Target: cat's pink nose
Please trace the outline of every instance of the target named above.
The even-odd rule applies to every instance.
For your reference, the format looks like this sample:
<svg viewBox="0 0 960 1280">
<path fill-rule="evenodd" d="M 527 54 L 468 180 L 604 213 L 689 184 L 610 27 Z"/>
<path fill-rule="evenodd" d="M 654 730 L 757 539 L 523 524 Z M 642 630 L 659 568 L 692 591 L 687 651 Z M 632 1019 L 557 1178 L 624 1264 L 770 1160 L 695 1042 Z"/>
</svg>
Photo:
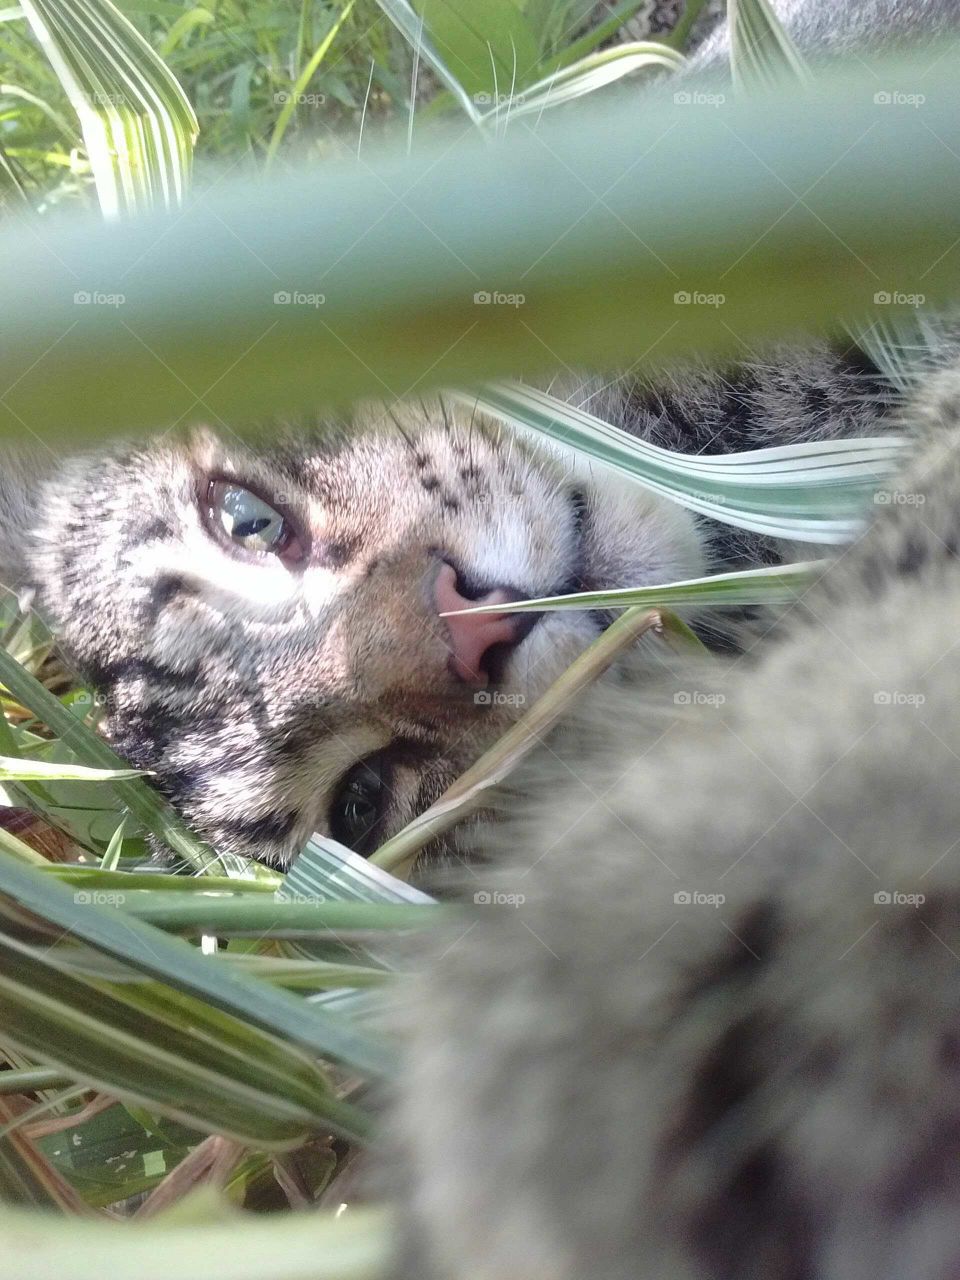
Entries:
<svg viewBox="0 0 960 1280">
<path fill-rule="evenodd" d="M 451 651 L 447 666 L 458 679 L 482 689 L 498 673 L 491 667 L 527 635 L 540 615 L 530 613 L 486 613 L 443 617 L 449 635 Z M 459 591 L 457 571 L 445 561 L 440 567 L 435 583 L 434 597 L 437 613 L 441 615 L 482 606 L 511 603 L 524 598 L 520 592 L 508 587 L 498 587 L 475 598 L 466 597 Z"/>
</svg>

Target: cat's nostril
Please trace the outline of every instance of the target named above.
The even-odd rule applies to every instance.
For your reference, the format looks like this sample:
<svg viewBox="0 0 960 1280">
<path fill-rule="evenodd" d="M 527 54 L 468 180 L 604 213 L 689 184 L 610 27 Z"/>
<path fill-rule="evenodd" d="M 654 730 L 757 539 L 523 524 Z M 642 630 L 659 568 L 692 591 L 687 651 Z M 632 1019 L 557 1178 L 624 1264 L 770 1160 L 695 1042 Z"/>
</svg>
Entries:
<svg viewBox="0 0 960 1280">
<path fill-rule="evenodd" d="M 499 679 L 508 654 L 529 634 L 541 615 L 532 613 L 485 613 L 443 617 L 449 636 L 451 650 L 448 666 L 452 674 L 466 683 L 481 688 Z M 440 616 L 482 605 L 508 604 L 525 598 L 522 593 L 511 587 L 502 586 L 468 595 L 470 589 L 450 563 L 445 561 L 440 566 L 434 586 L 434 599 L 437 612 Z"/>
</svg>

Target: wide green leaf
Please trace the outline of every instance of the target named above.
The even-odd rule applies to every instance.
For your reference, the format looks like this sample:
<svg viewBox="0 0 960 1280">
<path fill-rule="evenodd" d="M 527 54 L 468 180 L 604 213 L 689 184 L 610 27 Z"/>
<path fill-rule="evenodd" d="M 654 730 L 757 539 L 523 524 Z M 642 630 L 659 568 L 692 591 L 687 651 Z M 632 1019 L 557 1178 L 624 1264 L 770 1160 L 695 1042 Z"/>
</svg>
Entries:
<svg viewBox="0 0 960 1280">
<path fill-rule="evenodd" d="M 778 537 L 833 544 L 851 539 L 861 527 L 868 502 L 903 456 L 908 443 L 903 437 L 855 438 L 779 446 L 739 453 L 683 455 L 634 437 L 589 413 L 537 389 L 516 384 L 493 384 L 474 394 L 458 393 L 459 402 L 497 417 L 515 427 L 537 431 L 592 458 L 657 493 L 720 522 Z"/>
<path fill-rule="evenodd" d="M 539 54 L 537 39 L 519 4 L 512 0 L 414 0 L 414 5 L 434 45 L 455 77 L 480 107 L 495 102 L 500 95 L 508 97 L 528 83 L 538 64 Z"/>
<path fill-rule="evenodd" d="M 386 1273 L 391 1237 L 389 1218 L 381 1211 L 355 1207 L 342 1217 L 315 1214 L 258 1216 L 225 1212 L 223 1222 L 165 1222 L 163 1218 L 141 1224 L 93 1223 L 64 1219 L 53 1214 L 10 1209 L 0 1210 L 0 1236 L 6 1268 L 18 1280 L 103 1280 L 104 1275 L 130 1276 L 142 1280 L 169 1280 L 176 1275 L 191 1280 L 253 1280 L 382 1280 Z"/>
<path fill-rule="evenodd" d="M 530 378 L 561 365 L 598 368 L 725 351 L 857 314 L 872 303 L 878 278 L 914 282 L 936 262 L 923 284 L 930 307 L 960 293 L 960 255 L 952 253 L 960 191 L 960 71 L 949 49 L 938 61 L 899 60 L 825 72 L 814 95 L 794 85 L 701 112 L 673 102 L 673 93 L 646 95 L 642 125 L 619 104 L 575 104 L 561 121 L 547 112 L 536 131 L 516 129 L 494 147 L 483 137 L 422 141 L 410 158 L 367 156 L 364 166 L 330 164 L 317 173 L 292 172 L 261 188 L 228 176 L 176 218 L 155 212 L 109 229 L 78 218 L 36 234 L 10 227 L 0 239 L 0 313 L 18 316 L 0 350 L 0 382 L 9 389 L 0 408 L 0 435 L 19 434 L 25 421 L 40 437 L 81 439 L 190 419 L 238 425 L 272 414 L 375 395 L 388 399 L 432 386 L 475 385 L 502 374 Z M 879 109 L 873 100 L 879 74 L 885 83 L 925 83 L 924 112 Z M 116 304 L 76 305 L 76 291 L 98 291 Z M 897 182 L 889 180 L 891 156 L 897 156 Z M 723 302 L 697 306 L 694 294 Z"/>
</svg>

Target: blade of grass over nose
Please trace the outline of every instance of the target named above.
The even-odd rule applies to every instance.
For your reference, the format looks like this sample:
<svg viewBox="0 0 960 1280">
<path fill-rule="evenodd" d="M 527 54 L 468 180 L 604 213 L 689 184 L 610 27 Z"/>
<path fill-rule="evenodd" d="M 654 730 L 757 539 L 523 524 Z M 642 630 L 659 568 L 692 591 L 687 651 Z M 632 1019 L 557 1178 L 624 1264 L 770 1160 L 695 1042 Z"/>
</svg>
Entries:
<svg viewBox="0 0 960 1280">
<path fill-rule="evenodd" d="M 827 567 L 828 561 L 824 560 L 719 574 L 667 584 L 658 584 L 642 587 L 576 593 L 456 611 L 457 615 L 471 613 L 540 611 L 558 611 L 566 609 L 603 609 L 642 606 L 652 609 L 686 605 L 710 608 L 752 605 L 774 605 L 790 603 Z"/>
<path fill-rule="evenodd" d="M 602 675 L 618 656 L 648 632 L 666 632 L 673 642 L 682 646 L 689 643 L 687 629 L 670 626 L 659 611 L 632 609 L 614 622 L 579 658 L 575 660 L 522 718 L 488 751 L 450 786 L 434 804 L 373 854 L 370 861 L 396 875 L 408 873 L 417 855 L 425 844 L 441 835 L 482 806 L 489 793 L 541 739 L 579 694 Z"/>
</svg>

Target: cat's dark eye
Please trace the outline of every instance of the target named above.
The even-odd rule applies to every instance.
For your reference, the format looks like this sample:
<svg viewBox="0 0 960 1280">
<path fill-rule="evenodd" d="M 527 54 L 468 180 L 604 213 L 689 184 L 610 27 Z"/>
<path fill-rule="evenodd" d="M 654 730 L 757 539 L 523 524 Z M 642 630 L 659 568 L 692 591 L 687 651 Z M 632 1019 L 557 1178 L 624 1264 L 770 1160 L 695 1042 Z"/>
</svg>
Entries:
<svg viewBox="0 0 960 1280">
<path fill-rule="evenodd" d="M 330 834 L 337 841 L 365 856 L 373 852 L 379 841 L 379 826 L 386 808 L 389 792 L 389 767 L 382 751 L 357 763 L 342 778 L 332 802 L 329 816 Z"/>
<path fill-rule="evenodd" d="M 290 563 L 297 563 L 304 558 L 304 545 L 292 522 L 256 492 L 231 480 L 216 479 L 209 481 L 205 498 L 208 522 L 216 535 L 244 551 L 257 555 L 275 555 Z"/>
</svg>

